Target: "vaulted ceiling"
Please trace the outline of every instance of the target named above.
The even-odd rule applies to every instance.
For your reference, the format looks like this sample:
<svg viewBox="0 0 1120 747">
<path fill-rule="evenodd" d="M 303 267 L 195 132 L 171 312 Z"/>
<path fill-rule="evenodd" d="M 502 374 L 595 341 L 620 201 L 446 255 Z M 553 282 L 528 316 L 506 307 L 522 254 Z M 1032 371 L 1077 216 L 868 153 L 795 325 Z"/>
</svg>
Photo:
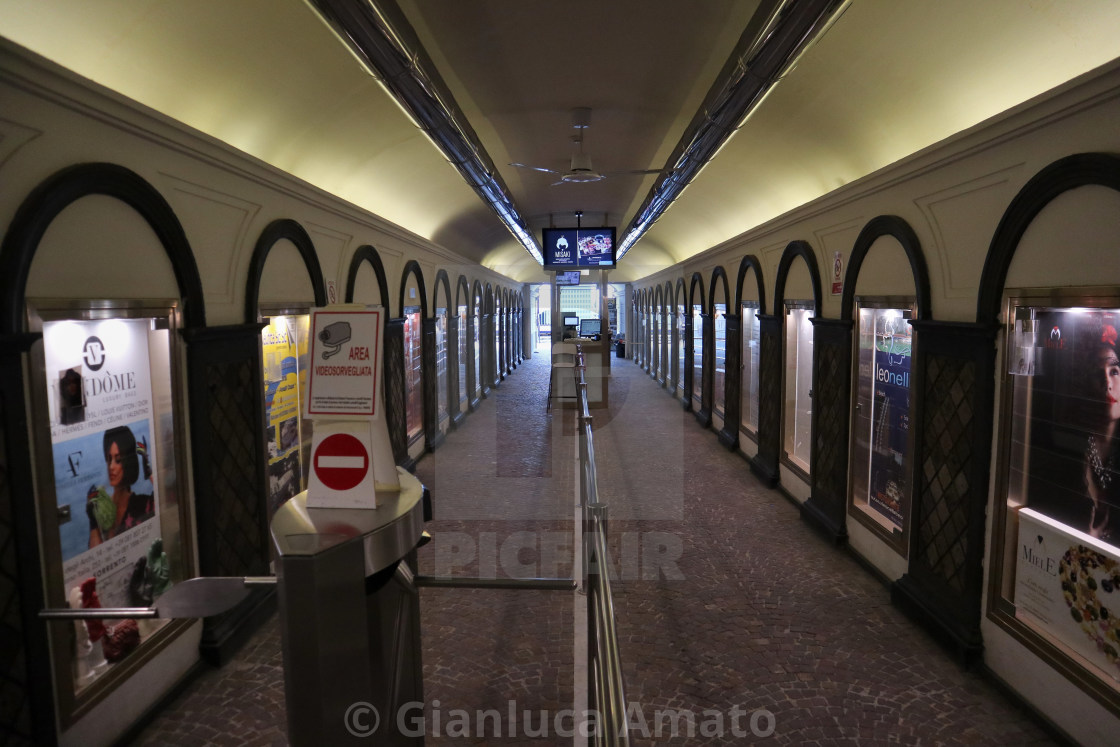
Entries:
<svg viewBox="0 0 1120 747">
<path fill-rule="evenodd" d="M 544 280 L 539 264 L 409 115 L 316 11 L 317 0 L 254 0 L 173 2 L 169 0 L 0 0 L 0 34 L 99 83 L 518 281 Z M 684 135 L 712 118 L 710 89 L 742 71 L 734 65 L 737 45 L 753 38 L 776 8 L 804 5 L 804 0 L 610 0 L 353 0 L 354 8 L 370 7 L 403 20 L 448 100 L 462 117 L 531 236 L 547 225 L 573 226 L 580 210 L 583 224 L 629 226 L 663 176 L 620 172 L 673 168 Z M 1120 3 L 1097 0 L 939 0 L 935 2 L 851 0 L 824 34 L 785 73 L 703 170 L 641 236 L 611 275 L 612 282 L 637 279 L 697 254 L 1120 56 Z M 607 178 L 587 183 L 560 182 L 560 175 L 509 164 L 520 163 L 566 173 L 576 148 L 572 136 L 582 136 L 582 151 Z M 573 129 L 573 108 L 590 108 L 589 127 Z"/>
</svg>

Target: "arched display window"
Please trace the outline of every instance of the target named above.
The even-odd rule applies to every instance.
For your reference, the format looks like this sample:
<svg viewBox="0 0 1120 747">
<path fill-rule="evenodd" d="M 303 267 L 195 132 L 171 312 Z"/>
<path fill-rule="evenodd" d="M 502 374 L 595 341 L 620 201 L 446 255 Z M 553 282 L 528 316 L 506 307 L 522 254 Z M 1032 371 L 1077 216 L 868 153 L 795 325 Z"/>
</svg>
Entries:
<svg viewBox="0 0 1120 747">
<path fill-rule="evenodd" d="M 740 405 L 739 431 L 757 444 L 759 423 L 759 394 L 761 338 L 760 315 L 765 314 L 765 292 L 761 264 L 755 256 L 749 255 L 741 259 L 736 286 L 736 303 L 740 316 L 740 374 L 739 379 Z M 728 344 L 737 344 L 733 340 Z"/>
<path fill-rule="evenodd" d="M 379 254 L 373 246 L 363 245 L 356 250 L 348 269 L 345 299 L 347 303 L 358 303 L 384 306 L 387 317 L 392 313 L 386 273 Z"/>
<path fill-rule="evenodd" d="M 485 397 L 497 382 L 497 369 L 495 352 L 495 295 L 491 283 L 486 283 L 483 298 L 483 307 L 482 328 L 480 336 L 480 370 L 482 374 L 482 393 Z"/>
<path fill-rule="evenodd" d="M 642 289 L 638 288 L 634 293 L 634 334 L 631 347 L 633 350 L 632 356 L 636 365 L 641 366 L 644 352 L 642 348 L 642 342 L 645 326 L 642 319 Z"/>
<path fill-rule="evenodd" d="M 899 554 L 906 556 L 910 511 L 914 438 L 911 428 L 915 399 L 912 395 L 912 364 L 917 338 L 910 322 L 929 317 L 928 275 L 918 241 L 912 230 L 900 219 L 886 215 L 870 222 L 861 232 L 850 255 L 840 318 L 856 322 L 851 350 L 854 358 L 849 447 L 848 513 Z"/>
<path fill-rule="evenodd" d="M 6 579 L 9 620 L 20 620 L 20 609 L 90 607 L 99 595 L 102 606 L 146 607 L 173 584 L 194 577 L 208 555 L 194 550 L 212 538 L 200 520 L 215 505 L 186 500 L 188 457 L 204 462 L 232 436 L 249 452 L 261 446 L 259 398 L 251 386 L 232 393 L 220 375 L 205 383 L 214 347 L 206 337 L 202 287 L 194 257 L 179 219 L 162 195 L 138 174 L 116 165 L 95 163 L 66 168 L 41 183 L 16 210 L 0 248 L 0 334 L 5 340 L 1 402 L 19 403 L 19 416 L 7 411 L 8 425 L 27 429 L 24 439 L 12 428 L 4 468 L 12 512 L 4 517 L 7 551 L 28 561 L 8 564 L 19 576 Z M 18 706 L 32 733 L 44 737 L 72 728 L 80 718 L 107 720 L 125 704 L 148 708 L 195 663 L 159 654 L 195 620 L 107 620 L 95 627 L 72 621 L 36 621 L 34 631 L 12 621 L 4 645 L 29 663 L 29 680 L 20 685 L 38 696 Z M 228 422 L 230 433 L 206 443 L 214 430 L 193 413 L 191 433 L 200 442 L 187 450 L 185 394 L 193 386 L 191 405 L 205 411 L 218 406 L 202 388 L 207 385 L 218 398 L 230 395 L 245 417 Z M 238 339 L 222 338 L 221 342 L 237 349 L 239 372 L 255 370 L 256 330 L 237 327 Z M 264 505 L 257 493 L 255 458 L 235 467 L 238 479 L 246 478 L 247 508 L 263 521 Z M 214 484 L 195 469 L 195 489 Z"/>
<path fill-rule="evenodd" d="M 427 297 L 423 275 L 418 263 L 412 259 L 405 266 L 401 282 L 399 306 L 403 320 L 405 435 L 410 454 L 425 435 L 424 410 L 424 334 L 423 321 L 427 316 Z"/>
<path fill-rule="evenodd" d="M 663 299 L 662 314 L 662 321 L 663 337 L 661 354 L 663 374 L 662 385 L 672 393 L 674 385 L 674 372 L 673 341 L 675 316 L 673 312 L 673 287 L 671 282 L 667 281 L 662 288 Z"/>
<path fill-rule="evenodd" d="M 657 381 L 664 382 L 664 361 L 662 353 L 663 325 L 663 308 L 664 304 L 661 287 L 657 286 L 653 291 L 652 319 L 653 323 L 653 351 L 652 374 Z"/>
<path fill-rule="evenodd" d="M 686 396 L 686 378 L 687 352 L 689 348 L 689 342 L 686 338 L 687 294 L 684 279 L 679 277 L 675 286 L 674 309 L 674 344 L 675 352 L 673 356 L 675 369 L 675 387 L 673 392 L 674 396 L 684 400 Z"/>
<path fill-rule="evenodd" d="M 712 332 L 711 393 L 711 407 L 713 414 L 722 421 L 725 413 L 728 353 L 727 355 L 728 309 L 729 292 L 726 273 L 722 266 L 716 266 L 712 274 L 709 295 Z"/>
<path fill-rule="evenodd" d="M 635 327 L 633 338 L 633 360 L 640 368 L 643 364 L 645 354 L 643 341 L 645 328 L 643 302 L 644 304 L 644 293 L 642 289 L 635 290 L 634 299 Z"/>
<path fill-rule="evenodd" d="M 696 411 L 698 415 L 702 415 L 704 378 L 703 358 L 704 354 L 704 319 L 706 312 L 705 292 L 702 275 L 698 271 L 691 276 L 689 299 L 690 326 L 688 363 L 691 371 L 689 393 L 690 408 Z"/>
<path fill-rule="evenodd" d="M 441 269 L 436 273 L 433 303 L 434 337 L 434 362 L 436 373 L 436 395 L 435 399 L 436 417 L 436 429 L 441 432 L 446 432 L 450 425 L 450 404 L 453 400 L 452 381 L 450 366 L 456 355 L 450 348 L 455 342 L 450 335 L 450 331 L 455 325 L 452 321 L 452 313 L 450 285 L 446 271 Z"/>
<path fill-rule="evenodd" d="M 262 322 L 261 343 L 264 420 L 265 426 L 268 517 L 272 515 L 280 505 L 307 487 L 312 433 L 312 421 L 304 416 L 308 381 L 310 308 L 326 304 L 323 275 L 310 236 L 295 220 L 281 219 L 272 222 L 265 228 L 256 244 L 250 266 L 246 296 L 246 322 Z"/>
<path fill-rule="evenodd" d="M 1114 712 L 1120 710 L 1120 616 L 1115 599 L 1120 592 L 1120 403 L 1120 269 L 1115 248 L 1120 231 L 1120 157 L 1108 154 L 1080 154 L 1054 162 L 1029 181 L 1007 209 L 992 241 L 982 275 L 977 320 L 983 326 L 1003 322 L 995 377 L 999 388 L 995 466 L 992 550 L 989 562 L 988 618 Z M 984 515 L 978 509 L 972 521 L 982 530 Z M 934 503 L 934 496 L 923 495 L 923 510 Z"/>
<path fill-rule="evenodd" d="M 470 410 L 468 404 L 472 378 L 468 374 L 469 368 L 472 364 L 472 351 L 469 341 L 470 330 L 468 322 L 471 306 L 471 295 L 468 281 L 464 276 L 460 275 L 456 284 L 455 305 L 457 321 L 457 371 L 456 388 L 458 405 L 454 405 L 461 414 Z"/>
<path fill-rule="evenodd" d="M 471 371 L 473 375 L 471 391 L 472 407 L 476 407 L 483 394 L 483 366 L 481 358 L 482 349 L 484 302 L 483 288 L 480 281 L 475 280 L 471 297 L 470 337 L 471 355 Z"/>
<path fill-rule="evenodd" d="M 493 375 L 493 382 L 496 387 L 505 377 L 505 342 L 504 338 L 505 330 L 505 301 L 503 297 L 504 292 L 503 288 L 495 288 L 494 297 L 494 312 L 492 318 L 492 350 L 494 366 Z"/>
<path fill-rule="evenodd" d="M 793 242 L 786 248 L 780 263 L 776 288 L 775 311 L 783 315 L 783 360 L 780 462 L 807 481 L 811 469 L 813 372 L 813 329 L 811 320 L 815 318 L 820 304 L 820 281 L 816 258 L 808 244 L 801 242 Z"/>
</svg>

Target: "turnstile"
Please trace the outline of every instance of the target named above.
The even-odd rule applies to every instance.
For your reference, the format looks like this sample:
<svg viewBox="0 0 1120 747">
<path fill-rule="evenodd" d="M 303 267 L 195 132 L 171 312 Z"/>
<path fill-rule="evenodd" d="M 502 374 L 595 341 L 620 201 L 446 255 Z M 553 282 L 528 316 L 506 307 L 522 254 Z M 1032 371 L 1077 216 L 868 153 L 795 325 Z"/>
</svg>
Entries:
<svg viewBox="0 0 1120 747">
<path fill-rule="evenodd" d="M 416 548 L 423 534 L 425 489 L 414 476 L 400 469 L 401 492 L 377 492 L 377 509 L 307 508 L 305 491 L 282 505 L 272 520 L 271 529 L 276 558 L 289 740 L 293 746 L 330 744 L 423 745 L 423 696 L 418 595 L 413 579 Z"/>
</svg>

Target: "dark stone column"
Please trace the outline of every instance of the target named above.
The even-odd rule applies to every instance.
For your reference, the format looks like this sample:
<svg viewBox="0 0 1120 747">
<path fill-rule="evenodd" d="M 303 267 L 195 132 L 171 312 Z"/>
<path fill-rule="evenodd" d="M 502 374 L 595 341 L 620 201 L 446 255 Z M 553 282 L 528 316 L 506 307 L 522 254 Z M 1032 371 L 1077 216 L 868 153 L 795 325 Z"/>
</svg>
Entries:
<svg viewBox="0 0 1120 747">
<path fill-rule="evenodd" d="M 909 562 L 907 573 L 892 586 L 892 601 L 953 647 L 966 665 L 979 661 L 983 649 L 980 630 L 985 540 L 985 518 L 988 495 L 994 404 L 995 352 L 996 326 L 967 323 L 915 321 L 914 378 L 911 389 L 915 402 L 914 484 L 911 489 Z"/>
<path fill-rule="evenodd" d="M 500 382 L 504 380 L 508 369 L 507 350 L 507 342 L 506 337 L 508 314 L 504 311 L 496 315 L 495 323 L 497 334 L 497 342 L 496 380 Z"/>
<path fill-rule="evenodd" d="M 643 368 L 648 374 L 652 368 L 653 349 L 652 314 L 648 313 L 645 316 L 645 322 L 643 326 Z"/>
<path fill-rule="evenodd" d="M 751 470 L 771 487 L 777 486 L 779 477 L 778 465 L 781 446 L 782 384 L 783 373 L 782 354 L 783 316 L 759 314 L 760 328 L 760 351 L 758 452 L 751 462 Z"/>
<path fill-rule="evenodd" d="M 697 419 L 704 428 L 710 427 L 712 422 L 713 397 L 712 393 L 714 374 L 714 329 L 712 315 L 704 312 L 701 316 L 702 322 L 702 362 L 701 405 L 700 410 L 696 414 Z"/>
<path fill-rule="evenodd" d="M 461 387 L 467 386 L 467 382 L 459 380 L 459 318 L 457 314 L 453 315 L 448 315 L 448 364 L 449 381 L 448 402 L 451 427 L 457 427 L 465 417 L 460 405 L 460 398 L 462 394 Z"/>
<path fill-rule="evenodd" d="M 802 519 L 816 528 L 835 544 L 841 544 L 847 540 L 846 524 L 849 456 L 848 452 L 851 391 L 852 320 L 813 318 L 813 351 L 810 497 L 800 508 Z"/>
<path fill-rule="evenodd" d="M 26 415 L 26 400 L 23 355 L 41 335 L 37 334 L 0 335 L 0 476 L 0 531 L 5 539 L 4 550 L 0 555 L 4 611 L 4 655 L 0 661 L 0 676 L 4 683 L 4 708 L 0 708 L 0 730 L 12 744 L 56 745 L 54 711 L 55 705 L 47 624 L 38 618 L 38 611 L 47 606 L 43 591 L 43 570 L 41 563 L 31 450 L 31 434 Z"/>
<path fill-rule="evenodd" d="M 681 401 L 683 407 L 687 412 L 692 410 L 693 367 L 694 349 L 693 324 L 693 317 L 691 313 L 686 313 L 684 327 L 682 344 L 684 345 L 685 359 L 682 367 L 683 383 L 683 389 Z"/>
<path fill-rule="evenodd" d="M 479 368 L 479 364 L 475 359 L 475 334 L 480 334 L 480 330 L 476 330 L 475 318 L 473 314 L 468 314 L 467 319 L 466 351 L 467 359 L 467 365 L 466 369 L 468 409 L 472 412 L 478 409 L 480 398 L 475 393 L 479 385 L 478 379 L 481 375 L 481 370 L 475 371 Z M 481 341 L 478 349 L 481 355 Z"/>
<path fill-rule="evenodd" d="M 738 446 L 739 424 L 741 417 L 741 354 L 742 350 L 741 331 L 741 316 L 732 314 L 725 315 L 726 330 L 725 394 L 724 403 L 724 425 L 718 436 L 721 444 L 732 451 Z"/>
<path fill-rule="evenodd" d="M 263 376 L 260 348 L 260 325 L 256 323 L 182 330 L 187 346 L 187 382 L 190 406 L 189 415 L 200 576 L 245 576 L 268 575 L 270 554 Z M 275 589 L 259 588 L 253 590 L 244 602 L 228 612 L 205 619 L 199 653 L 212 664 L 224 664 L 275 608 Z"/>
<path fill-rule="evenodd" d="M 439 430 L 438 395 L 438 375 L 436 361 L 436 332 L 437 318 L 422 319 L 422 377 L 425 439 L 427 451 L 431 452 L 443 441 L 443 435 Z"/>
<path fill-rule="evenodd" d="M 406 370 L 404 350 L 404 318 L 387 319 L 385 329 L 384 374 L 383 381 L 387 424 L 395 462 L 399 465 L 411 471 L 415 465 L 408 455 L 406 401 Z"/>
<path fill-rule="evenodd" d="M 492 320 L 493 315 L 484 313 L 480 317 L 481 326 L 479 344 L 479 357 L 480 361 L 479 372 L 482 380 L 481 385 L 481 398 L 487 398 L 494 380 L 493 371 L 493 362 L 494 356 Z"/>
</svg>

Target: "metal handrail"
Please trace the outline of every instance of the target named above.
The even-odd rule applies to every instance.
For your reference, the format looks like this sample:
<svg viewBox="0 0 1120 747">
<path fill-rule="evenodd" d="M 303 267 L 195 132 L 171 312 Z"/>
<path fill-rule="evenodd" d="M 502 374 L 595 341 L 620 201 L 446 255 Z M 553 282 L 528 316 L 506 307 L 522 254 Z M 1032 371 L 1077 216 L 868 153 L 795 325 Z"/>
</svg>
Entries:
<svg viewBox="0 0 1120 747">
<path fill-rule="evenodd" d="M 595 743 L 611 747 L 626 747 L 630 744 L 627 717 L 627 707 L 608 564 L 609 553 L 607 543 L 607 505 L 599 501 L 592 424 L 587 393 L 586 371 L 582 346 L 577 345 L 575 374 L 579 403 L 579 423 L 581 502 L 584 510 L 584 586 L 589 600 L 588 615 L 589 662 L 588 671 L 588 691 L 599 720 Z"/>
</svg>

